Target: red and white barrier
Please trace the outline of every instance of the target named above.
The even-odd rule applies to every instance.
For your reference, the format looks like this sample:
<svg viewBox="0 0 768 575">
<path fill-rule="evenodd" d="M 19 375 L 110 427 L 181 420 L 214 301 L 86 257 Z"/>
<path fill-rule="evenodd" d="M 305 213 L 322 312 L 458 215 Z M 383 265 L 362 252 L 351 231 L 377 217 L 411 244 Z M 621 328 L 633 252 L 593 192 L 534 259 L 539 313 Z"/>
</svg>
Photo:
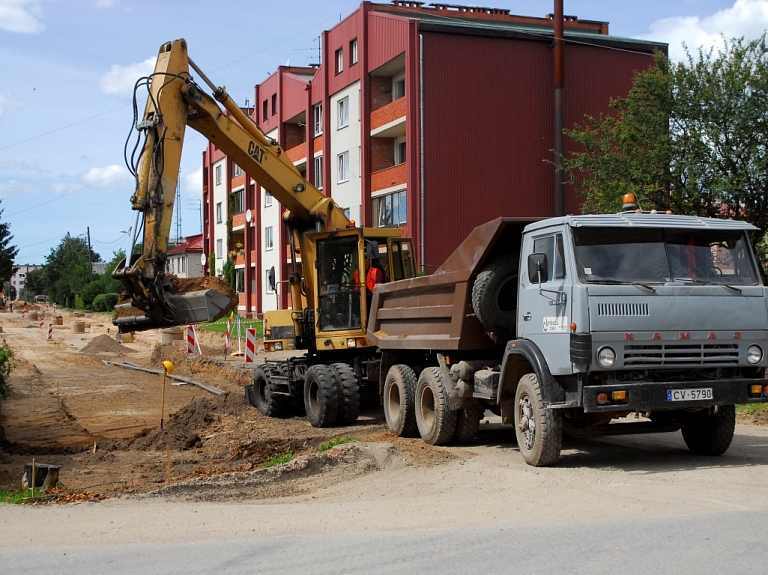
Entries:
<svg viewBox="0 0 768 575">
<path fill-rule="evenodd" d="M 42 329 L 44 329 L 44 317 L 41 317 L 40 320 L 39 327 Z"/>
<path fill-rule="evenodd" d="M 195 329 L 193 325 L 188 325 L 186 329 L 186 349 L 188 355 L 195 355 L 196 346 L 199 346 L 197 339 L 196 333 Z"/>
<path fill-rule="evenodd" d="M 53 339 L 53 323 L 51 322 L 49 322 L 48 327 L 48 334 L 47 338 L 49 341 Z"/>
<path fill-rule="evenodd" d="M 245 358 L 245 363 L 251 363 L 255 362 L 256 338 L 256 328 L 246 328 L 246 335 Z"/>
</svg>

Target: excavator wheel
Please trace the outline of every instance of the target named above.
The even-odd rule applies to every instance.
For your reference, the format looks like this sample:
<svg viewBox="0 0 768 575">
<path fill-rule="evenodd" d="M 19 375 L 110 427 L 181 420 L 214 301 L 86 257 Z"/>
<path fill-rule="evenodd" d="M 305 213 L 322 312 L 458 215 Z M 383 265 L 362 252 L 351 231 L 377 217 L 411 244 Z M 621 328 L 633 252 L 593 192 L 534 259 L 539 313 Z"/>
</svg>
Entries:
<svg viewBox="0 0 768 575">
<path fill-rule="evenodd" d="M 339 398 L 338 387 L 332 371 L 327 365 L 319 364 L 310 367 L 307 371 L 304 387 L 304 399 L 306 414 L 312 426 L 320 428 L 333 426 L 336 422 L 339 408 Z"/>
</svg>

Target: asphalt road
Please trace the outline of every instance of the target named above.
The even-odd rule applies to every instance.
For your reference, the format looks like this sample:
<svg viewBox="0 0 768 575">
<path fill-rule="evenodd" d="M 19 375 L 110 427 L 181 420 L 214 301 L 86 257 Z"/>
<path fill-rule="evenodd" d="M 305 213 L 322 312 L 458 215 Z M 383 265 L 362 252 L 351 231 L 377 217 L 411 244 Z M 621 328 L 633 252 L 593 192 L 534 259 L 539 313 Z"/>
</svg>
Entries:
<svg viewBox="0 0 768 575">
<path fill-rule="evenodd" d="M 3 573 L 313 573 L 513 573 L 622 574 L 762 574 L 768 572 L 768 551 L 764 533 L 768 520 L 768 428 L 739 425 L 732 447 L 722 458 L 699 458 L 688 453 L 678 433 L 572 441 L 566 442 L 561 462 L 553 468 L 530 468 L 523 463 L 513 444 L 493 441 L 499 430 L 490 430 L 482 436 L 486 441 L 457 452 L 466 455 L 446 464 L 429 467 L 392 463 L 384 469 L 301 496 L 232 503 L 189 503 L 160 499 L 125 499 L 65 506 L 0 506 L 0 563 Z"/>
</svg>

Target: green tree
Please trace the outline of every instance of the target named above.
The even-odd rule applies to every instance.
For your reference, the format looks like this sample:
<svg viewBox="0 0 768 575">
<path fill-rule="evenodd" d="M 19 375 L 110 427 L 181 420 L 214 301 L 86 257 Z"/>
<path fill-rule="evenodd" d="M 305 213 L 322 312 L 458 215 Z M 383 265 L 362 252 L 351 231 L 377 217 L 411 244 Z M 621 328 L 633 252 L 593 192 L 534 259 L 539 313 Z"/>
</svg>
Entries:
<svg viewBox="0 0 768 575">
<path fill-rule="evenodd" d="M 102 260 L 98 253 L 91 251 L 89 260 L 88 254 L 89 248 L 84 239 L 67 235 L 46 259 L 45 270 L 45 291 L 39 293 L 46 293 L 51 301 L 56 302 L 64 306 L 73 306 L 75 301 L 75 295 L 81 293 L 84 286 L 89 283 L 89 262 L 98 262 Z"/>
<path fill-rule="evenodd" d="M 10 242 L 13 238 L 10 232 L 10 224 L 2 220 L 3 209 L 0 209 L 0 286 L 9 281 L 18 268 L 14 266 L 14 260 L 19 250 Z"/>
<path fill-rule="evenodd" d="M 678 63 L 669 62 L 663 54 L 656 54 L 656 66 L 638 75 L 628 97 L 611 102 L 614 113 L 596 118 L 587 116 L 585 123 L 565 132 L 580 145 L 580 149 L 564 158 L 563 167 L 569 181 L 578 187 L 585 197 L 584 212 L 615 212 L 620 210 L 622 194 L 633 192 L 644 209 L 670 210 L 677 213 L 748 220 L 761 229 L 763 236 L 768 229 L 768 74 L 768 49 L 764 35 L 753 42 L 742 39 L 725 40 L 721 50 L 698 50 L 696 58 L 687 50 L 687 59 Z"/>
</svg>

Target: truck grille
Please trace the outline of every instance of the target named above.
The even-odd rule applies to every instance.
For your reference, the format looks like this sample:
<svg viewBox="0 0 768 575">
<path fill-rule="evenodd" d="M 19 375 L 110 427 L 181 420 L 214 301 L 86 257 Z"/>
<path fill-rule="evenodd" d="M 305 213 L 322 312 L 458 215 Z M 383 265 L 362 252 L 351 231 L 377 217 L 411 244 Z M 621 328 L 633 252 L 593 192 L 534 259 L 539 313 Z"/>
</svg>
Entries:
<svg viewBox="0 0 768 575">
<path fill-rule="evenodd" d="M 632 345 L 624 345 L 624 366 L 694 365 L 738 366 L 739 349 L 737 344 L 701 343 L 689 343 L 675 343 Z"/>
<path fill-rule="evenodd" d="M 598 316 L 605 316 L 614 317 L 619 316 L 623 317 L 630 316 L 634 317 L 645 316 L 649 316 L 649 308 L 648 304 L 642 303 L 600 303 L 597 307 L 597 312 Z"/>
</svg>

